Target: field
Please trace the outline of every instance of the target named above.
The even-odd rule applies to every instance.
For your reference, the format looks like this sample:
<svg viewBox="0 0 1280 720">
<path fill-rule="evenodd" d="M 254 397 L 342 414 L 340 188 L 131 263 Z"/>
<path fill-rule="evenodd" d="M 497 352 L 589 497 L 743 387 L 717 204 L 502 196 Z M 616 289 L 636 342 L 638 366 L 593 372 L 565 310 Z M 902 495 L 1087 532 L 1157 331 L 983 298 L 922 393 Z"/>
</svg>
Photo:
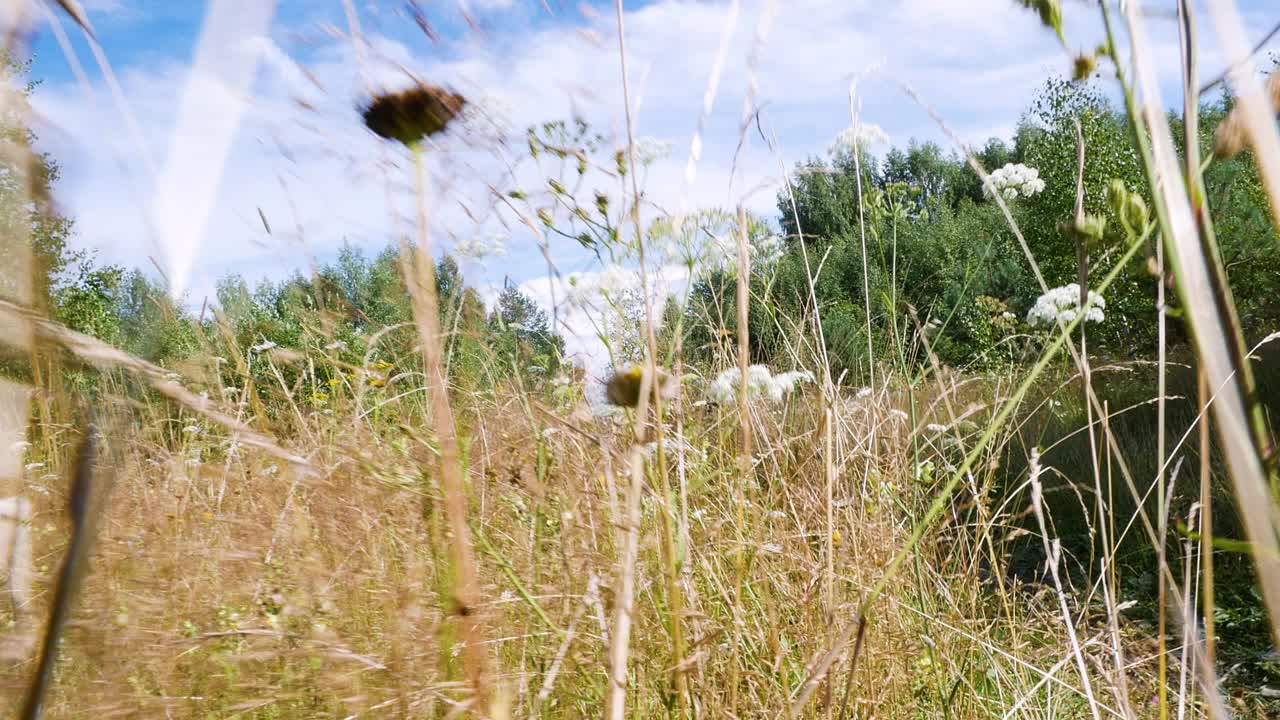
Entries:
<svg viewBox="0 0 1280 720">
<path fill-rule="evenodd" d="M 627 130 L 609 138 L 579 118 L 537 126 L 490 145 L 470 101 L 427 79 L 372 96 L 361 117 L 393 162 L 381 169 L 416 201 L 412 227 L 374 256 L 352 246 L 288 280 L 253 285 L 229 275 L 205 304 L 172 298 L 163 281 L 71 251 L 69 227 L 39 197 L 57 191 L 51 158 L 34 155 L 37 181 L 6 184 L 24 237 L 3 248 L 32 277 L 0 286 L 3 493 L 30 499 L 31 602 L 0 605 L 0 702 L 21 717 L 375 718 L 1173 718 L 1280 717 L 1280 526 L 1275 424 L 1280 410 L 1280 275 L 1275 214 L 1280 208 L 1280 65 L 1268 76 L 1242 63 L 1221 103 L 1197 92 L 1193 3 L 1178 2 L 1187 31 L 1179 56 L 1159 59 L 1146 48 L 1139 10 L 1087 3 L 1106 29 L 1096 52 L 1063 59 L 1076 79 L 1049 79 L 1010 143 L 869 153 L 872 134 L 857 116 L 830 156 L 781 169 L 777 217 L 759 217 L 740 206 L 671 213 L 644 203 L 643 179 L 660 151 Z M 564 305 L 544 307 L 514 284 L 485 298 L 464 270 L 496 253 L 490 237 L 437 246 L 427 188 L 461 151 L 449 143 L 500 150 L 515 171 L 488 194 L 517 227 L 507 241 L 537 244 Z M 1188 96 L 1164 106 L 1150 65 L 1171 60 L 1188 67 Z M 575 363 L 564 338 L 570 322 L 588 322 L 606 363 Z M 1024 0 L 1051 38 L 1065 33 L 1059 2 Z M 560 273 L 555 253 L 596 258 L 598 273 Z M 1235 2 L 1223 0 L 1212 28 L 1231 28 Z M 11 590 L 21 574 L 6 547 Z"/>
</svg>

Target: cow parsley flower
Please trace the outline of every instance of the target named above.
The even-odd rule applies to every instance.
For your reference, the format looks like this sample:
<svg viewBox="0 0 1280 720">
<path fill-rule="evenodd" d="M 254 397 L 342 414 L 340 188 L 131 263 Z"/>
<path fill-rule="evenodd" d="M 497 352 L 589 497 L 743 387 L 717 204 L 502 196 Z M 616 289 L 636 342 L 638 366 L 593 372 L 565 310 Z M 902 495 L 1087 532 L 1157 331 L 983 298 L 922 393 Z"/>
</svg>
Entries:
<svg viewBox="0 0 1280 720">
<path fill-rule="evenodd" d="M 852 152 L 855 147 L 865 148 L 876 145 L 890 143 L 890 137 L 879 125 L 872 123 L 860 123 L 844 130 L 836 136 L 830 148 L 831 154 L 837 154 L 846 149 Z"/>
<path fill-rule="evenodd" d="M 597 299 L 603 298 L 606 302 L 619 299 L 629 292 L 638 289 L 640 284 L 638 273 L 616 264 L 610 264 L 597 273 L 585 273 L 569 275 L 567 286 L 566 301 L 572 307 L 583 308 L 593 305 Z"/>
<path fill-rule="evenodd" d="M 596 288 L 599 293 L 607 298 L 617 298 L 632 290 L 638 289 L 640 284 L 637 272 L 626 269 L 617 264 L 610 264 L 599 273 L 596 279 Z"/>
<path fill-rule="evenodd" d="M 703 255 L 697 264 L 703 272 L 713 272 L 722 271 L 736 274 L 739 256 L 738 237 L 732 234 L 716 235 L 707 242 Z M 752 239 L 748 244 L 748 253 L 751 269 L 758 270 L 771 267 L 786 253 L 782 238 L 776 235 L 769 235 Z"/>
<path fill-rule="evenodd" d="M 1076 282 L 1060 287 L 1054 288 L 1039 297 L 1027 315 L 1027 323 L 1034 327 L 1051 327 L 1060 320 L 1065 324 L 1074 322 L 1081 311 L 1080 302 L 1080 287 Z M 1093 291 L 1089 291 L 1084 321 L 1098 323 L 1104 321 L 1105 298 Z"/>
<path fill-rule="evenodd" d="M 774 403 L 779 403 L 800 384 L 813 382 L 813 374 L 807 371 L 792 371 L 773 375 L 766 365 L 751 365 L 747 371 L 747 391 L 749 397 L 763 397 Z M 708 395 L 713 402 L 724 405 L 736 402 L 741 374 L 737 368 L 730 368 L 720 373 L 708 388 Z"/>
<path fill-rule="evenodd" d="M 475 235 L 462 237 L 454 243 L 454 254 L 463 259 L 475 261 L 479 261 L 491 257 L 500 257 L 506 255 L 508 237 L 500 234 L 493 234 L 486 236 Z"/>
<path fill-rule="evenodd" d="M 989 195 L 994 191 L 1000 193 L 1005 200 L 1011 201 L 1021 197 L 1030 197 L 1040 193 L 1045 189 L 1045 183 L 1039 176 L 1039 170 L 1020 163 L 1016 164 L 1010 163 L 990 173 L 990 185 L 984 185 L 984 192 Z"/>
<path fill-rule="evenodd" d="M 650 137 L 643 137 L 635 139 L 635 153 L 637 162 L 641 165 L 646 166 L 669 156 L 673 148 L 673 143 L 669 140 Z"/>
</svg>

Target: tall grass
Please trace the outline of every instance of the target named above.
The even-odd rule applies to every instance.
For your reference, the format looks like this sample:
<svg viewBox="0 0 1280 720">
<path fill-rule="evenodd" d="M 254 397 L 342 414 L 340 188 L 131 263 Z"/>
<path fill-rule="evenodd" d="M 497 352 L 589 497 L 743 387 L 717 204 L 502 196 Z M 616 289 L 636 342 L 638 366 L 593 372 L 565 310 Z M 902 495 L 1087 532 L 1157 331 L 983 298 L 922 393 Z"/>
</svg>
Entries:
<svg viewBox="0 0 1280 720">
<path fill-rule="evenodd" d="M 408 141 L 418 203 L 414 242 L 401 238 L 402 270 L 412 302 L 418 353 L 385 387 L 367 385 L 373 366 L 341 367 L 321 350 L 329 340 L 318 309 L 303 348 L 238 349 L 233 359 L 198 356 L 186 378 L 48 321 L 22 292 L 0 299 L 5 341 L 27 352 L 29 335 L 76 367 L 93 369 L 101 412 L 111 418 L 114 497 L 93 514 L 102 528 L 82 591 L 73 605 L 49 570 L 82 555 L 82 517 L 66 518 L 65 474 L 91 478 L 96 468 L 62 449 L 87 433 L 76 417 L 57 417 L 49 389 L 33 411 L 25 388 L 6 389 L 6 441 L 33 417 L 25 466 L 14 448 L 0 448 L 37 508 L 31 527 L 43 589 L 34 612 L 46 614 L 44 658 L 0 667 L 0 697 L 33 697 L 46 716 L 361 717 L 1054 717 L 1216 717 L 1263 712 L 1258 700 L 1227 700 L 1217 664 L 1244 638 L 1213 625 L 1223 576 L 1258 583 L 1262 604 L 1230 603 L 1280 635 L 1280 577 L 1273 447 L 1263 397 L 1278 375 L 1245 346 L 1203 199 L 1200 161 L 1176 156 L 1136 2 L 1123 17 L 1133 57 L 1116 57 L 1118 25 L 1108 4 L 1098 5 L 1112 61 L 1155 202 L 1154 217 L 1129 232 L 1110 271 L 1093 278 L 1081 239 L 1080 290 L 1105 292 L 1143 248 L 1158 242 L 1191 331 L 1192 347 L 1148 365 L 1101 365 L 1089 356 L 1082 315 L 1053 329 L 1030 364 L 966 377 L 941 365 L 918 318 L 894 328 L 894 353 L 876 357 L 866 265 L 867 389 L 833 376 L 815 287 L 824 265 L 801 244 L 810 295 L 802 318 L 777 318 L 792 362 L 821 380 L 774 403 L 750 393 L 749 308 L 771 302 L 754 277 L 745 210 L 737 212 L 734 308 L 713 330 L 736 341 L 709 366 L 686 363 L 680 342 L 662 347 L 643 223 L 630 86 L 620 88 L 627 121 L 624 223 L 640 258 L 643 360 L 634 408 L 615 414 L 587 404 L 588 378 L 532 382 L 491 353 L 482 356 L 481 388 L 451 385 L 449 342 L 431 260 L 423 145 Z M 1247 70 L 1237 71 L 1243 120 L 1277 208 L 1275 132 Z M 295 393 L 320 365 L 341 377 L 320 407 Z M 701 401 L 713 376 L 736 368 L 737 393 L 732 404 Z M 1240 47 L 1237 21 L 1228 0 L 1213 6 L 1219 32 Z M 1048 288 L 1008 206 L 995 196 L 1043 290 Z M 1195 42 L 1183 42 L 1188 108 L 1194 108 Z M 623 3 L 616 5 L 621 77 L 628 78 Z M 753 46 L 751 68 L 765 40 L 773 6 L 766 5 Z M 252 363 L 268 362 L 277 386 L 256 386 Z M 659 390 L 664 364 L 674 369 L 675 401 Z M 1055 2 L 1028 2 L 1052 25 Z M 751 78 L 745 120 L 760 113 Z M 1139 567 L 1157 588 L 1133 591 Z M 1192 39 L 1195 14 L 1182 4 L 1184 26 Z M 704 107 L 718 85 L 723 42 Z M 957 141 L 985 183 L 987 170 Z M 1078 194 L 1075 231 L 1087 223 Z M 866 255 L 859 184 L 859 236 Z M 1240 529 L 1248 542 L 1221 543 Z M 1089 156 L 1081 138 L 1079 177 Z M 1232 499 L 1238 513 L 1213 512 Z"/>
</svg>

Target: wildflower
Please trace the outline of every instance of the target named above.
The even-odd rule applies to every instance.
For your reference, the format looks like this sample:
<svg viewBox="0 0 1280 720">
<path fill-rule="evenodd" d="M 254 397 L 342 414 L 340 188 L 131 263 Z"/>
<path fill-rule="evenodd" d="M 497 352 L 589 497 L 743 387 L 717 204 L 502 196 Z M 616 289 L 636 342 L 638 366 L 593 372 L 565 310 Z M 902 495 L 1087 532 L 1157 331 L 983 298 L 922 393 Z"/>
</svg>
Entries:
<svg viewBox="0 0 1280 720">
<path fill-rule="evenodd" d="M 610 264 L 598 275 L 596 283 L 598 292 L 605 297 L 617 297 L 639 286 L 639 276 L 633 271 L 629 271 L 616 264 Z"/>
<path fill-rule="evenodd" d="M 265 340 L 258 344 L 251 346 L 250 350 L 254 352 L 262 352 L 277 347 L 276 343 L 272 341 L 263 339 Z"/>
<path fill-rule="evenodd" d="M 200 432 L 200 426 L 192 424 L 183 427 L 182 431 L 187 434 L 196 434 Z"/>
<path fill-rule="evenodd" d="M 1080 314 L 1080 287 L 1076 282 L 1064 286 L 1052 289 L 1039 297 L 1027 316 L 1027 323 L 1035 327 L 1049 327 L 1060 321 L 1066 324 L 1074 322 Z M 1093 291 L 1089 291 L 1086 311 L 1084 321 L 1098 323 L 1104 321 L 1105 298 Z"/>
<path fill-rule="evenodd" d="M 25 470 L 29 472 L 35 471 L 45 467 L 45 463 L 41 462 L 32 462 L 34 463 L 29 463 L 24 466 Z"/>
<path fill-rule="evenodd" d="M 851 152 L 856 148 L 864 148 L 876 145 L 890 143 L 890 137 L 880 126 L 873 123 L 859 123 L 856 125 L 848 128 L 839 133 L 830 147 L 830 153 L 835 154 L 847 149 Z"/>
<path fill-rule="evenodd" d="M 733 234 L 714 235 L 708 242 L 703 250 L 703 256 L 699 259 L 698 266 L 706 272 L 721 271 L 731 273 L 737 273 L 739 254 L 738 237 Z M 785 253 L 785 247 L 781 237 L 774 235 L 752 238 L 748 243 L 748 255 L 752 269 L 768 268 L 780 260 Z"/>
<path fill-rule="evenodd" d="M 856 396 L 857 399 L 864 399 L 870 396 L 873 392 L 870 387 L 862 387 L 857 391 Z"/>
<path fill-rule="evenodd" d="M 947 426 L 942 424 L 935 423 L 931 423 L 927 424 L 925 428 L 927 432 L 932 433 L 939 433 L 947 431 Z"/>
<path fill-rule="evenodd" d="M 500 257 L 506 255 L 508 237 L 500 234 L 492 234 L 484 237 L 478 236 L 463 237 L 454 243 L 454 255 L 467 260 L 480 261 L 490 257 Z"/>
<path fill-rule="evenodd" d="M 994 191 L 1000 193 L 1003 198 L 1010 201 L 1022 197 L 1030 197 L 1040 193 L 1045 189 L 1045 183 L 1039 176 L 1039 170 L 1020 163 L 1016 164 L 1010 163 L 990 173 L 990 184 L 984 186 L 984 192 L 989 195 Z"/>
<path fill-rule="evenodd" d="M 780 402 L 800 384 L 813 382 L 813 374 L 808 371 L 791 371 L 774 376 L 766 365 L 753 365 L 747 368 L 747 393 L 749 397 L 765 397 L 775 403 Z M 741 374 L 737 368 L 730 368 L 720 373 L 708 388 L 709 399 L 719 404 L 729 404 L 736 401 Z"/>
<path fill-rule="evenodd" d="M 365 124 L 370 130 L 381 137 L 397 141 L 409 147 L 425 138 L 443 131 L 454 118 L 462 111 L 466 104 L 465 97 L 441 88 L 419 83 L 414 86 L 397 92 L 383 94 L 375 97 L 362 113 Z"/>
<path fill-rule="evenodd" d="M 670 155 L 674 144 L 670 141 L 651 137 L 642 137 L 635 140 L 635 153 L 638 164 L 647 166 Z"/>
<path fill-rule="evenodd" d="M 613 375 L 606 384 L 606 398 L 611 405 L 622 407 L 635 407 L 639 402 L 645 368 L 640 365 L 634 365 Z M 658 368 L 656 380 L 653 389 L 656 394 L 665 399 L 672 399 L 679 388 L 673 377 L 662 368 Z"/>
</svg>

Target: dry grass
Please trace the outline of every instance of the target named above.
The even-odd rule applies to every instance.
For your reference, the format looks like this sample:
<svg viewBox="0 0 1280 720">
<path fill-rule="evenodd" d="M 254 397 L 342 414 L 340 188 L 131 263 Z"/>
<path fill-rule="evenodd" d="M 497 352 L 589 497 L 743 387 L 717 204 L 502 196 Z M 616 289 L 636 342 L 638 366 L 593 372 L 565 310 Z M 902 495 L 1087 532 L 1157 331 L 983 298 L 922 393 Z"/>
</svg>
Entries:
<svg viewBox="0 0 1280 720">
<path fill-rule="evenodd" d="M 433 439 L 414 432 L 352 421 L 353 400 L 335 397 L 328 414 L 304 411 L 298 436 L 315 439 L 296 448 L 315 471 L 305 476 L 261 450 L 244 447 L 225 464 L 230 439 L 214 425 L 183 433 L 195 420 L 157 402 L 140 409 L 82 603 L 76 611 L 50 706 L 49 716 L 153 714 L 277 717 L 400 714 L 429 716 L 469 697 L 450 615 L 452 583 Z M 944 467 L 986 414 L 956 424 L 955 437 L 923 429 L 946 420 L 940 395 L 915 398 L 919 422 L 914 432 L 905 417 L 911 397 L 895 393 L 840 401 L 833 426 L 834 502 L 827 502 L 821 404 L 816 396 L 797 397 L 782 411 L 753 406 L 749 416 L 756 445 L 740 502 L 724 490 L 736 482 L 735 414 L 703 409 L 684 415 L 691 538 L 680 550 L 689 656 L 686 669 L 691 699 L 701 713 L 719 714 L 729 702 L 729 677 L 737 676 L 737 707 L 761 714 L 784 714 L 833 641 L 832 624 L 844 625 L 906 537 L 937 483 L 914 459 Z M 510 697 L 512 717 L 593 715 L 603 708 L 616 579 L 625 539 L 610 517 L 627 483 L 628 429 L 613 419 L 572 425 L 542 397 L 495 402 L 472 399 L 460 405 L 469 508 L 480 551 L 480 616 L 490 635 L 484 650 L 496 671 L 495 690 Z M 1044 587 L 1014 589 L 987 572 L 964 504 L 990 504 L 988 478 L 979 476 L 875 609 L 853 679 L 847 678 L 848 648 L 831 656 L 831 682 L 819 686 L 805 715 L 843 704 L 889 718 L 948 709 L 952 717 L 991 717 L 1012 706 L 1057 717 L 1055 708 L 1084 708 L 1079 676 L 1056 661 L 1066 644 L 1057 598 Z M 673 701 L 660 534 L 662 506 L 648 463 L 640 509 L 628 704 L 633 717 L 664 715 Z M 40 480 L 34 532 L 43 575 L 55 566 L 63 541 L 61 483 Z M 1082 653 L 1104 668 L 1109 650 L 1099 610 L 1080 607 Z M 952 405 L 996 404 L 999 385 L 944 385 Z M 827 545 L 834 549 L 833 605 L 823 599 Z M 6 671 L 6 695 L 25 687 L 24 666 Z M 1093 678 L 1100 705 L 1113 706 L 1105 676 Z M 1008 513 L 996 511 L 987 529 L 1003 534 Z M 219 508 L 217 490 L 225 481 L 228 491 Z"/>
<path fill-rule="evenodd" d="M 1222 717 L 1226 708 L 1194 622 L 1200 556 L 1194 543 L 1159 551 L 1157 573 L 1182 645 L 1126 619 L 1116 593 L 1116 529 L 1139 523 L 1151 535 L 1167 530 L 1169 515 L 1116 518 L 1114 499 L 1152 484 L 1131 474 L 1110 423 L 1120 412 L 1098 400 L 1088 357 L 1065 324 L 1034 366 L 998 375 L 961 377 L 938 365 L 921 330 L 909 331 L 910 355 L 932 360 L 923 374 L 877 362 L 868 339 L 871 388 L 859 392 L 831 375 L 817 311 L 797 322 L 793 355 L 821 381 L 777 406 L 740 393 L 734 405 L 669 403 L 644 387 L 660 364 L 653 307 L 645 307 L 645 366 L 636 410 L 604 415 L 585 407 L 582 379 L 552 391 L 500 377 L 482 392 L 447 386 L 445 342 L 431 270 L 420 137 L 409 138 L 418 174 L 417 248 L 402 247 L 423 362 L 393 389 L 338 384 L 322 404 L 301 402 L 279 368 L 316 359 L 280 349 L 265 356 L 280 386 L 253 390 L 243 361 L 196 357 L 185 379 L 44 320 L 17 290 L 0 299 L 0 323 L 10 344 L 28 350 L 30 334 L 96 372 L 116 463 L 87 582 L 70 618 L 45 713 L 48 717 L 558 717 L 924 717 L 1145 717 L 1157 712 Z M 1213 238 L 1187 197 L 1164 114 L 1136 112 L 1135 89 L 1149 108 L 1161 107 L 1136 8 L 1130 10 L 1137 88 L 1120 77 L 1156 197 L 1157 220 L 1129 239 L 1129 258 L 1158 231 L 1165 240 L 1206 374 L 1201 396 L 1212 390 L 1214 421 L 1256 547 L 1274 552 L 1276 519 L 1259 420 L 1228 294 L 1204 260 Z M 1040 476 L 1053 474 L 1033 449 L 1026 484 L 1010 492 L 999 464 L 1019 445 L 1031 390 L 1064 348 L 1083 379 L 1092 477 L 1068 477 L 1060 485 L 1096 507 L 1097 555 L 1084 564 L 1063 556 Z M 31 529 L 39 578 L 35 615 L 47 615 L 69 534 L 67 477 L 83 468 L 65 455 L 83 431 L 55 411 L 62 399 L 51 390 L 37 399 L 24 487 L 36 506 Z M 1278 208 L 1276 138 L 1255 87 L 1233 121 L 1241 138 L 1263 155 L 1272 206 Z M 1052 562 L 1026 583 L 1006 568 L 1006 549 L 1033 534 Z M 0 668 L 0 699 L 15 707 L 28 689 L 34 659 Z M 722 359 L 747 375 L 747 282 L 739 283 L 736 356 Z M 1269 607 L 1280 606 L 1280 575 L 1264 551 L 1261 576 Z M 677 352 L 675 385 L 692 394 L 714 369 L 683 368 Z M 632 172 L 630 215 L 643 269 L 640 187 Z M 23 417 L 27 389 L 5 386 L 5 411 Z M 750 275 L 745 215 L 739 214 L 738 272 Z M 770 3 L 756 32 L 749 67 L 767 36 Z M 1167 460 L 1162 438 L 1155 463 L 1161 501 Z M 705 104 L 708 113 L 726 46 L 722 41 Z M 1240 45 L 1230 13 L 1221 13 L 1222 34 Z M 1056 2 L 1026 2 L 1050 22 Z M 627 156 L 635 169 L 635 144 L 628 116 Z M 618 2 L 620 64 L 628 62 Z M 5 443 L 18 436 L 12 419 L 0 427 Z M 13 632 L 34 635 L 13 613 Z M 1042 285 L 1034 256 L 1013 228 Z M 85 27 L 76 3 L 60 3 Z M 746 118 L 756 109 L 752 79 Z"/>
</svg>

